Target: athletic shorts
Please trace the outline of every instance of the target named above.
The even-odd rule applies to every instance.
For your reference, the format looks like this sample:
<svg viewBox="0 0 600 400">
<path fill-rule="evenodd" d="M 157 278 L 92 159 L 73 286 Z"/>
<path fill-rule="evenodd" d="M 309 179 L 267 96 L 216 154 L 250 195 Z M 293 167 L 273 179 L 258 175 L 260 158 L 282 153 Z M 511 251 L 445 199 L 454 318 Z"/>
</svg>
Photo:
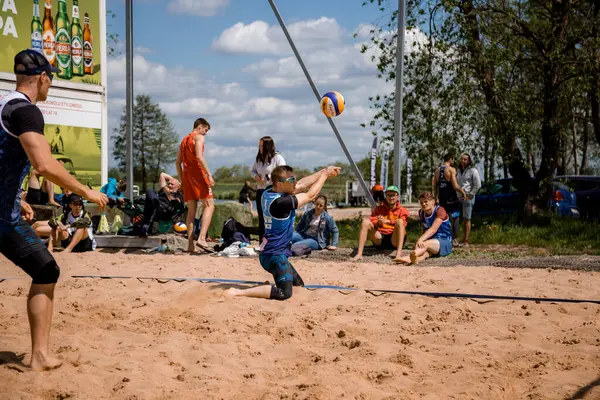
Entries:
<svg viewBox="0 0 600 400">
<path fill-rule="evenodd" d="M 382 234 L 382 238 L 381 245 L 377 247 L 387 250 L 392 250 L 396 249 L 396 247 L 393 243 L 392 239 L 393 233 L 391 234 Z M 403 247 L 406 242 L 406 236 L 405 234 L 403 245 Z"/>
<path fill-rule="evenodd" d="M 21 219 L 18 225 L 12 226 L 0 225 L 0 253 L 3 255 L 29 275 L 33 277 L 38 269 L 55 260 L 52 255 L 28 223 Z"/>
<path fill-rule="evenodd" d="M 183 187 L 184 201 L 197 200 L 203 200 L 213 198 L 212 188 L 208 184 L 208 176 L 201 170 L 195 169 L 191 169 L 188 173 L 184 173 L 183 182 Z"/>
<path fill-rule="evenodd" d="M 85 252 L 92 251 L 94 250 L 92 241 L 88 236 L 87 238 L 80 240 L 78 244 L 73 248 L 72 252 L 77 253 L 81 253 Z M 64 248 L 68 247 L 72 239 L 72 236 L 69 236 L 69 238 L 61 242 L 62 247 Z"/>
<path fill-rule="evenodd" d="M 462 204 L 458 201 L 454 202 L 445 204 L 440 204 L 452 219 L 456 218 L 460 216 Z"/>
<path fill-rule="evenodd" d="M 461 200 L 462 206 L 461 218 L 463 218 L 469 220 L 471 219 L 475 200 L 474 199 L 468 200 L 464 199 L 466 200 Z"/>
<path fill-rule="evenodd" d="M 432 238 L 438 241 L 440 245 L 440 250 L 438 254 L 434 255 L 431 256 L 433 257 L 444 257 L 448 255 L 452 252 L 453 245 L 452 242 L 452 238 Z"/>
</svg>

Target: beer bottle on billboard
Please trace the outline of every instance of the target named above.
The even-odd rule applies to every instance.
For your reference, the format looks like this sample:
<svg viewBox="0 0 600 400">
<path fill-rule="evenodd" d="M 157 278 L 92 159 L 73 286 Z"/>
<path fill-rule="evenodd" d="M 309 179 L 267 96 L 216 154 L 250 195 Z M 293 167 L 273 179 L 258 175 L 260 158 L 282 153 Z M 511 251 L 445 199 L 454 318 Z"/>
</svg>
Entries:
<svg viewBox="0 0 600 400">
<path fill-rule="evenodd" d="M 31 48 L 41 53 L 43 52 L 43 41 L 42 37 L 43 27 L 40 18 L 39 8 L 39 4 L 38 0 L 33 0 L 33 16 L 31 24 Z"/>
<path fill-rule="evenodd" d="M 57 66 L 59 70 L 58 76 L 63 79 L 72 79 L 71 47 L 71 28 L 67 12 L 67 7 L 66 0 L 58 0 L 58 12 L 55 18 L 56 44 L 56 50 Z"/>
<path fill-rule="evenodd" d="M 48 61 L 52 66 L 56 66 L 56 53 L 55 32 L 54 21 L 52 15 L 52 7 L 51 0 L 45 0 L 45 12 L 43 22 L 43 31 L 42 35 L 43 45 L 43 52 L 45 56 Z"/>
<path fill-rule="evenodd" d="M 83 46 L 84 68 L 85 74 L 91 75 L 94 73 L 93 48 L 93 39 L 90 28 L 89 18 L 89 14 L 85 12 L 84 19 L 84 23 L 83 38 L 84 42 Z"/>
<path fill-rule="evenodd" d="M 71 27 L 71 48 L 72 64 L 73 76 L 84 76 L 83 48 L 83 32 L 80 24 L 79 13 L 78 0 L 73 0 L 73 5 Z"/>
</svg>

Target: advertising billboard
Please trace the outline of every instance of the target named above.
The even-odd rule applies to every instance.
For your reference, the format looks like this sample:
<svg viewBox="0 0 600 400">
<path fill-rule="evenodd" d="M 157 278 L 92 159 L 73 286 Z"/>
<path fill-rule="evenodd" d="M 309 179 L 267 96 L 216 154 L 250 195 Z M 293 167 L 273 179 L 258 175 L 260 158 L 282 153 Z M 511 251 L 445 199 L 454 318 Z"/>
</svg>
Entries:
<svg viewBox="0 0 600 400">
<path fill-rule="evenodd" d="M 0 73 L 12 74 L 14 56 L 23 49 L 30 48 L 42 52 L 51 64 L 57 67 L 60 71 L 54 78 L 54 86 L 60 87 L 62 82 L 71 82 L 83 85 L 102 85 L 101 77 L 102 59 L 100 42 L 101 34 L 101 24 L 105 22 L 101 10 L 101 0 L 0 0 Z"/>
<path fill-rule="evenodd" d="M 55 97 L 50 97 L 44 102 L 38 102 L 37 105 L 44 115 L 45 125 L 45 136 L 50 146 L 53 156 L 64 164 L 65 168 L 83 184 L 98 187 L 102 185 L 102 144 L 103 106 L 101 102 L 69 98 Z M 0 90 L 0 101 L 8 94 L 8 90 Z"/>
</svg>

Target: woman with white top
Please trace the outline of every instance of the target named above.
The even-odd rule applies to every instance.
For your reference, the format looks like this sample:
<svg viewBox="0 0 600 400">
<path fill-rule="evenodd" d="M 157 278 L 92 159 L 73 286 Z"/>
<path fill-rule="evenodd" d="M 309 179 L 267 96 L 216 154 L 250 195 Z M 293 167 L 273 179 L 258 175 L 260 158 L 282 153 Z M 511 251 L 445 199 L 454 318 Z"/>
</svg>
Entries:
<svg viewBox="0 0 600 400">
<path fill-rule="evenodd" d="M 259 150 L 257 154 L 256 159 L 252 168 L 252 176 L 257 183 L 256 198 L 257 209 L 259 221 L 259 233 L 260 241 L 262 242 L 265 230 L 264 225 L 264 218 L 261 200 L 262 195 L 265 189 L 272 184 L 271 179 L 271 173 L 277 166 L 286 165 L 284 158 L 278 153 L 276 151 L 274 140 L 269 136 L 263 136 L 259 142 Z"/>
</svg>

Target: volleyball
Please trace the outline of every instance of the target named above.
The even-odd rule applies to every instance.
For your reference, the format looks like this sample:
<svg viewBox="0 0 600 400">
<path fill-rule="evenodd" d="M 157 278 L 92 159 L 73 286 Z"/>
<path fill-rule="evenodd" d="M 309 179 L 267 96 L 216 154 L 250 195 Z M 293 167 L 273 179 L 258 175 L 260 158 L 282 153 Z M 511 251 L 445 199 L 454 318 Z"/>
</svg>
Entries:
<svg viewBox="0 0 600 400">
<path fill-rule="evenodd" d="M 176 233 L 184 234 L 187 233 L 187 227 L 185 223 L 181 222 L 178 222 L 173 225 L 173 228 Z"/>
<path fill-rule="evenodd" d="M 345 106 L 345 102 L 343 96 L 339 92 L 331 91 L 324 94 L 321 99 L 320 104 L 321 110 L 325 116 L 332 118 L 339 115 L 343 113 Z"/>
</svg>

